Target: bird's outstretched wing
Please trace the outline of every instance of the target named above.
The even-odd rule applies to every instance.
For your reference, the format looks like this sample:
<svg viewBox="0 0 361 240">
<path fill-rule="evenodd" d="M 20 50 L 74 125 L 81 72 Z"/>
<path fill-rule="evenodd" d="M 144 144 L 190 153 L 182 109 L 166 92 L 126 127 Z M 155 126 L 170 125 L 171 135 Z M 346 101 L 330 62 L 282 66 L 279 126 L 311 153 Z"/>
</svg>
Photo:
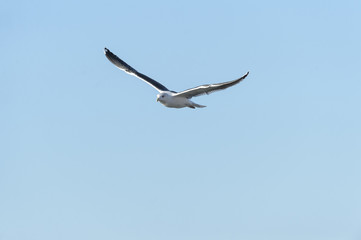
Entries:
<svg viewBox="0 0 361 240">
<path fill-rule="evenodd" d="M 212 84 L 203 85 L 193 88 L 180 92 L 174 95 L 176 98 L 176 96 L 183 97 L 190 99 L 190 98 L 206 94 L 209 94 L 213 92 L 225 89 L 239 83 L 240 82 L 248 76 L 249 72 L 248 71 L 245 75 L 240 78 L 235 80 L 222 83 Z"/>
<path fill-rule="evenodd" d="M 110 51 L 109 49 L 105 48 L 104 51 L 105 55 L 108 59 L 111 62 L 117 67 L 122 70 L 129 74 L 133 75 L 139 78 L 147 83 L 153 87 L 160 92 L 163 91 L 169 91 L 167 88 L 158 82 L 143 74 L 137 71 Z"/>
</svg>

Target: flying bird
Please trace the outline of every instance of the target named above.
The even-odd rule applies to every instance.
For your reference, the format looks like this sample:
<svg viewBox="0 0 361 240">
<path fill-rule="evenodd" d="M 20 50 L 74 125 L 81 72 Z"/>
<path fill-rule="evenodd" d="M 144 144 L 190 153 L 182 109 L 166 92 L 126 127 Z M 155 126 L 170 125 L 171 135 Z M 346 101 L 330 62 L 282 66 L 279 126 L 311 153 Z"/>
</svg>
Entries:
<svg viewBox="0 0 361 240">
<path fill-rule="evenodd" d="M 239 78 L 235 80 L 221 83 L 211 84 L 202 85 L 194 88 L 189 89 L 179 92 L 172 91 L 168 89 L 160 83 L 145 75 L 139 72 L 118 57 L 105 47 L 104 51 L 105 55 L 115 66 L 129 74 L 137 77 L 149 84 L 159 92 L 157 96 L 157 101 L 167 107 L 172 108 L 179 108 L 188 107 L 193 109 L 198 108 L 202 108 L 206 106 L 197 104 L 190 100 L 193 97 L 211 93 L 216 91 L 225 89 L 232 86 L 236 85 L 248 76 L 249 72 Z"/>
</svg>

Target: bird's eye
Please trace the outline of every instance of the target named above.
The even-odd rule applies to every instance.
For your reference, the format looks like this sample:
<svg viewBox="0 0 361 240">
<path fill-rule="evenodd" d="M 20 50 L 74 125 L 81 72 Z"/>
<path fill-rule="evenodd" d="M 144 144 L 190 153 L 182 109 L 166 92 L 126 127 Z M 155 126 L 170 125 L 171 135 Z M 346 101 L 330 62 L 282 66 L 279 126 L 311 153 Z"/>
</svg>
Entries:
<svg viewBox="0 0 361 240">
<path fill-rule="evenodd" d="M 161 97 L 164 98 L 164 95 Z"/>
</svg>

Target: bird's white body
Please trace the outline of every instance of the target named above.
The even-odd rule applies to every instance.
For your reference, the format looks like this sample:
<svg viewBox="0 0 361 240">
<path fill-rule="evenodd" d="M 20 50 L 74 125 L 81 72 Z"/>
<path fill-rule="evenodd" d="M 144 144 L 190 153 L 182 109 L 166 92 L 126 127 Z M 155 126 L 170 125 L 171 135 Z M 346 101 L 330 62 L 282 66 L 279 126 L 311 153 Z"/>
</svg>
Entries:
<svg viewBox="0 0 361 240">
<path fill-rule="evenodd" d="M 199 107 L 198 108 L 206 107 L 205 106 L 197 104 L 188 99 L 184 97 L 175 96 L 176 94 L 172 92 L 168 91 L 163 91 L 157 95 L 157 101 L 158 101 L 165 106 L 171 108 L 182 108 L 186 107 L 193 108 Z"/>
</svg>

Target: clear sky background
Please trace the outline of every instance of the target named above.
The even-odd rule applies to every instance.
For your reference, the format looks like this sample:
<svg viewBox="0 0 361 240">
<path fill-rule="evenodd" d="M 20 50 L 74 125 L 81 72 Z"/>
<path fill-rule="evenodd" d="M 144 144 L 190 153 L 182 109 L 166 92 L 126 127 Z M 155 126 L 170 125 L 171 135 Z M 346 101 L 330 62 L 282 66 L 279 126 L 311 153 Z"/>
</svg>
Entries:
<svg viewBox="0 0 361 240">
<path fill-rule="evenodd" d="M 117 239 L 138 240 L 143 239 L 166 240 L 196 239 L 263 240 L 276 239 L 361 240 L 361 96 L 361 2 L 356 0 L 330 1 L 313 0 L 293 1 L 278 0 L 217 1 L 49 1 L 1 1 L 0 16 L 0 147 L 0 240 L 80 240 Z M 203 109 L 169 109 L 156 102 L 156 91 L 142 81 L 115 68 L 103 55 L 105 46 L 139 71 L 157 80 L 170 89 L 180 91 L 203 84 L 233 80 L 250 71 L 246 80 L 230 89 L 194 99 L 199 104 L 208 105 Z"/>
</svg>

